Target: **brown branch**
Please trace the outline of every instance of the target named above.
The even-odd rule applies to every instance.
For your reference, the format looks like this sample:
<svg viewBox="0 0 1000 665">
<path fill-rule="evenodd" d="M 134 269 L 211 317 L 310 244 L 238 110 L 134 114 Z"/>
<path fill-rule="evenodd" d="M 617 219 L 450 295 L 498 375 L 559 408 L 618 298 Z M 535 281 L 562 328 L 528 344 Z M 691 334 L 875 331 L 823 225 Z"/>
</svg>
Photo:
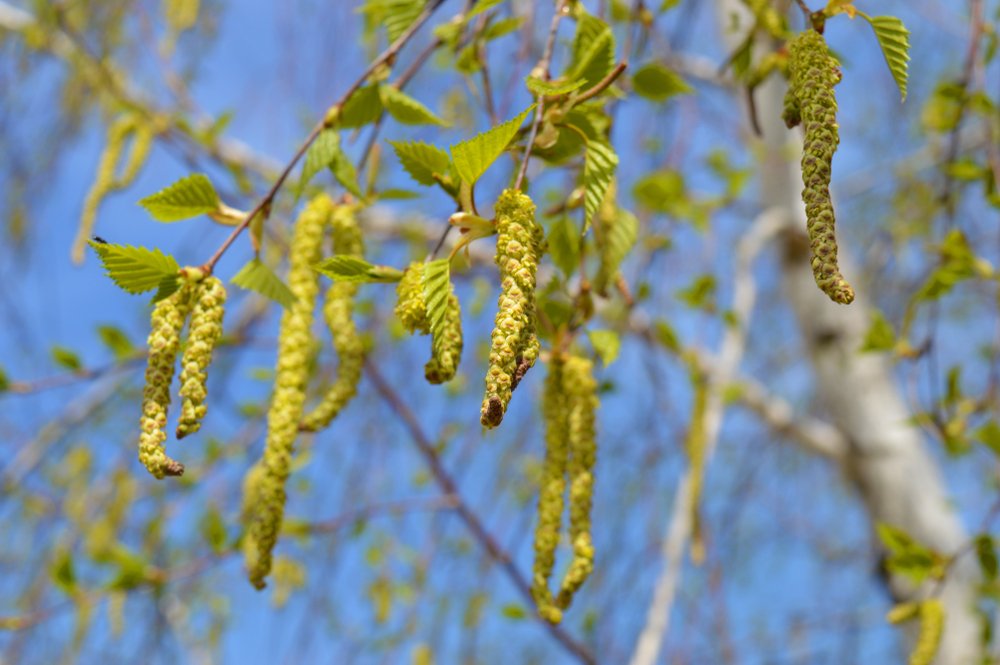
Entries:
<svg viewBox="0 0 1000 665">
<path fill-rule="evenodd" d="M 258 214 L 262 213 L 266 216 L 273 201 L 296 165 L 319 135 L 327 126 L 330 118 L 356 93 L 375 70 L 395 57 L 445 0 L 432 0 L 409 28 L 375 58 L 364 71 L 312 129 L 296 151 L 268 192 L 251 210 L 242 221 L 202 267 L 206 273 L 210 273 L 219 259 Z"/>
<path fill-rule="evenodd" d="M 369 359 L 365 364 L 366 373 L 379 394 L 393 412 L 403 423 L 437 483 L 447 496 L 454 497 L 454 511 L 493 560 L 498 563 L 519 593 L 530 606 L 535 605 L 529 583 L 500 544 L 487 529 L 478 516 L 461 498 L 456 482 L 445 468 L 432 442 L 423 431 L 421 424 L 412 410 L 387 381 Z M 535 617 L 566 650 L 582 663 L 597 664 L 594 656 L 571 636 L 561 626 L 550 624 L 536 614 Z"/>
<path fill-rule="evenodd" d="M 556 6 L 550 27 L 543 55 L 534 69 L 532 74 L 546 81 L 551 79 L 550 68 L 558 28 L 564 14 L 565 0 L 560 0 Z M 514 189 L 520 189 L 526 176 L 527 169 L 538 132 L 543 119 L 544 111 L 544 96 L 539 96 L 523 159 L 514 185 Z"/>
</svg>

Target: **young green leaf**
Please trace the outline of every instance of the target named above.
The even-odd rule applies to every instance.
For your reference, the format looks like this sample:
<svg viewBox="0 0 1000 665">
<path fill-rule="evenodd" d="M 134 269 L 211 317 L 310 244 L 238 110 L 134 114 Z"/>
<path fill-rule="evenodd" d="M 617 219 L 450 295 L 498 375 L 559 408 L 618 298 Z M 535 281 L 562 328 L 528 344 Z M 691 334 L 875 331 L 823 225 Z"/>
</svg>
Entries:
<svg viewBox="0 0 1000 665">
<path fill-rule="evenodd" d="M 349 156 L 340 148 L 329 167 L 336 180 L 349 192 L 358 198 L 362 200 L 366 198 L 359 185 L 357 171 Z"/>
<path fill-rule="evenodd" d="M 61 367 L 73 371 L 79 371 L 82 367 L 82 363 L 78 354 L 68 348 L 60 346 L 53 346 L 51 349 L 51 356 L 54 362 Z"/>
<path fill-rule="evenodd" d="M 346 129 L 359 128 L 376 121 L 382 113 L 383 109 L 378 85 L 370 84 L 359 89 L 352 95 L 341 109 L 336 118 L 336 123 L 339 128 Z"/>
<path fill-rule="evenodd" d="M 478 179 L 503 152 L 514 137 L 529 113 L 535 108 L 533 104 L 515 117 L 469 140 L 451 146 L 451 152 L 457 173 L 463 181 L 470 185 L 474 184 Z"/>
<path fill-rule="evenodd" d="M 362 283 L 373 282 L 393 283 L 399 281 L 402 277 L 402 271 L 391 267 L 375 265 L 357 257 L 345 254 L 338 254 L 325 259 L 315 265 L 314 269 L 335 281 L 354 282 Z"/>
<path fill-rule="evenodd" d="M 588 337 L 595 351 L 601 359 L 606 367 L 616 360 L 619 354 L 621 346 L 621 340 L 619 336 L 616 332 L 609 330 L 594 330 L 588 332 Z"/>
<path fill-rule="evenodd" d="M 624 208 L 617 208 L 614 218 L 602 225 L 601 232 L 596 237 L 600 249 L 599 253 L 601 261 L 598 273 L 595 277 L 594 286 L 598 293 L 604 293 L 608 285 L 618 273 L 621 264 L 636 243 L 638 237 L 639 223 L 635 215 Z"/>
<path fill-rule="evenodd" d="M 432 335 L 436 338 L 441 337 L 446 320 L 447 308 L 451 291 L 450 280 L 450 260 L 445 258 L 425 263 L 424 275 L 424 299 L 426 306 L 429 325 Z"/>
<path fill-rule="evenodd" d="M 553 223 L 548 238 L 548 251 L 557 267 L 568 277 L 578 268 L 580 256 L 580 233 L 578 228 L 568 216 L 562 216 Z"/>
<path fill-rule="evenodd" d="M 537 97 L 554 97 L 564 95 L 574 91 L 582 87 L 587 82 L 581 79 L 562 82 L 545 81 L 535 77 L 529 76 L 525 78 L 525 83 L 529 91 Z"/>
<path fill-rule="evenodd" d="M 418 17 L 426 4 L 424 0 L 389 0 L 386 4 L 386 12 L 384 18 L 384 24 L 386 28 L 388 40 L 391 43 L 396 41 L 414 22 Z"/>
<path fill-rule="evenodd" d="M 305 156 L 297 192 L 297 196 L 300 196 L 308 183 L 318 172 L 332 165 L 341 151 L 339 134 L 337 130 L 328 128 L 320 133 L 310 146 Z"/>
<path fill-rule="evenodd" d="M 101 259 L 108 276 L 122 289 L 133 294 L 139 294 L 161 287 L 161 283 L 171 280 L 175 280 L 180 267 L 172 256 L 163 254 L 159 249 L 149 250 L 142 247 L 137 247 L 100 243 L 91 240 L 89 243 Z"/>
<path fill-rule="evenodd" d="M 98 327 L 98 333 L 102 342 L 112 353 L 116 359 L 123 359 L 128 357 L 135 353 L 135 346 L 124 332 L 117 326 L 103 325 Z"/>
<path fill-rule="evenodd" d="M 858 13 L 871 24 L 893 78 L 896 83 L 901 95 L 901 100 L 905 101 L 907 94 L 909 50 L 909 32 L 899 18 L 892 16 L 878 16 L 872 17 L 860 12 Z"/>
<path fill-rule="evenodd" d="M 680 76 L 660 63 L 650 62 L 640 67 L 632 77 L 633 88 L 638 95 L 657 102 L 661 102 L 677 95 L 689 94 L 693 91 L 692 87 Z"/>
<path fill-rule="evenodd" d="M 588 88 L 601 81 L 614 67 L 614 37 L 610 26 L 601 19 L 589 14 L 583 14 L 577 20 L 577 30 L 574 38 L 572 63 L 568 70 L 569 79 L 583 79 Z"/>
<path fill-rule="evenodd" d="M 214 212 L 220 209 L 221 201 L 210 180 L 203 174 L 194 174 L 179 180 L 166 188 L 139 201 L 140 205 L 144 207 L 154 219 L 164 222 L 172 222 Z"/>
<path fill-rule="evenodd" d="M 442 176 L 446 174 L 450 160 L 446 152 L 435 146 L 421 142 L 397 142 L 389 141 L 404 168 L 416 182 L 422 185 L 431 186 L 437 183 L 435 176 Z"/>
<path fill-rule="evenodd" d="M 589 226 L 593 217 L 597 212 L 614 177 L 618 165 L 619 159 L 612 146 L 608 143 L 601 141 L 589 141 L 587 144 L 583 177 L 583 182 L 585 193 L 585 231 Z"/>
<path fill-rule="evenodd" d="M 419 101 L 407 95 L 392 85 L 384 85 L 379 88 L 382 103 L 390 115 L 400 123 L 410 125 L 420 125 L 429 124 L 445 126 L 447 123 Z"/>
<path fill-rule="evenodd" d="M 256 292 L 278 303 L 283 307 L 288 308 L 295 304 L 295 296 L 288 286 L 265 264 L 255 257 L 244 265 L 236 275 L 231 279 L 231 283 L 242 288 Z"/>
</svg>

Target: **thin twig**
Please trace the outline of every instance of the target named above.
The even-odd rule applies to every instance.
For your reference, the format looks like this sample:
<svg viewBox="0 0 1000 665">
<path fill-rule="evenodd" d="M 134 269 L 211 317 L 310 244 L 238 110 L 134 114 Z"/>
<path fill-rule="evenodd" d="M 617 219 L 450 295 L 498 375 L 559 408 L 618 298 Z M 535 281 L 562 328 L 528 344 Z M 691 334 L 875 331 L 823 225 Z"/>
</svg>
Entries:
<svg viewBox="0 0 1000 665">
<path fill-rule="evenodd" d="M 548 36 L 543 54 L 532 74 L 546 81 L 551 80 L 550 69 L 558 27 L 564 14 L 565 0 L 560 0 L 556 7 L 549 30 Z M 514 189 L 521 189 L 526 175 L 535 140 L 542 122 L 544 113 L 544 97 L 539 96 L 520 169 L 514 184 Z"/>
<path fill-rule="evenodd" d="M 421 424 L 413 412 L 370 360 L 366 360 L 365 369 L 376 390 L 393 412 L 403 423 L 437 483 L 446 495 L 454 498 L 454 512 L 495 562 L 499 564 L 519 593 L 531 607 L 534 603 L 529 583 L 500 544 L 487 529 L 478 516 L 461 498 L 456 482 L 445 468 L 433 444 L 423 431 Z M 571 636 L 561 626 L 550 624 L 536 615 L 537 619 L 562 646 L 581 663 L 596 664 L 594 656 Z"/>
<path fill-rule="evenodd" d="M 352 96 L 356 93 L 375 70 L 395 57 L 445 0 L 432 0 L 409 28 L 371 62 L 365 70 L 312 129 L 296 151 L 268 192 L 253 208 L 202 267 L 206 273 L 210 273 L 219 259 L 258 214 L 266 214 L 276 196 L 296 165 L 311 145 L 328 124 L 328 119 L 336 110 L 341 109 Z"/>
</svg>

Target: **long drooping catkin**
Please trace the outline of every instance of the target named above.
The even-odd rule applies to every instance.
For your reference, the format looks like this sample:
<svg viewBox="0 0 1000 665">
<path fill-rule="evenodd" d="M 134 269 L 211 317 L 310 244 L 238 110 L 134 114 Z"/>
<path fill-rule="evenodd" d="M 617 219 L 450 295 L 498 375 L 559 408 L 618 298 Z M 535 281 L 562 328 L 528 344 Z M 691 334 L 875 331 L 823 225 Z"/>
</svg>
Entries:
<svg viewBox="0 0 1000 665">
<path fill-rule="evenodd" d="M 303 418 L 301 429 L 308 431 L 315 431 L 326 428 L 356 394 L 364 363 L 364 345 L 353 319 L 354 303 L 358 288 L 358 283 L 335 281 L 327 291 L 323 311 L 324 317 L 333 340 L 333 345 L 338 357 L 337 377 L 318 404 Z M 353 206 L 342 205 L 336 207 L 331 217 L 334 253 L 363 258 L 364 244 Z"/>
<path fill-rule="evenodd" d="M 783 117 L 789 128 L 803 123 L 804 133 L 803 155 L 801 165 L 804 188 L 801 195 L 806 208 L 807 224 L 812 256 L 811 263 L 815 280 L 820 289 L 836 302 L 848 305 L 854 298 L 854 292 L 839 270 L 835 229 L 835 217 L 829 189 L 833 157 L 839 143 L 839 133 L 836 121 L 837 105 L 833 87 L 841 80 L 838 63 L 830 54 L 823 36 L 813 30 L 806 30 L 795 38 L 789 45 L 789 62 L 790 80 Z"/>
<path fill-rule="evenodd" d="M 432 339 L 432 356 L 425 366 L 425 377 L 431 384 L 440 384 L 451 380 L 456 374 L 463 347 L 463 335 L 461 325 L 461 307 L 457 296 L 449 283 L 449 292 L 444 314 L 443 323 Z M 405 270 L 402 278 L 397 287 L 397 303 L 394 311 L 403 326 L 409 333 L 431 334 L 431 324 L 424 295 L 425 273 L 426 263 L 414 262 Z"/>
<path fill-rule="evenodd" d="M 221 337 L 226 291 L 221 281 L 213 276 L 208 276 L 194 286 L 194 303 L 187 342 L 182 359 L 181 385 L 182 409 L 176 432 L 178 440 L 199 430 L 207 409 L 207 371 L 216 345 Z"/>
<path fill-rule="evenodd" d="M 151 315 L 151 330 L 148 340 L 149 352 L 145 377 L 139 445 L 139 459 L 156 478 L 183 475 L 184 466 L 166 455 L 165 450 L 167 415 L 170 399 L 170 388 L 175 369 L 176 358 L 180 348 L 181 333 L 192 305 L 193 284 L 185 283 L 170 296 L 157 303 Z"/>
<path fill-rule="evenodd" d="M 535 331 L 536 321 L 535 291 L 538 262 L 542 250 L 543 238 L 542 231 L 535 221 L 535 206 L 529 197 L 517 190 L 509 189 L 502 193 L 495 206 L 498 237 L 495 260 L 500 272 L 501 290 L 492 338 L 488 369 L 485 380 L 485 394 L 481 409 L 481 425 L 491 428 L 499 425 L 505 415 L 513 389 L 524 374 L 536 361 L 540 349 Z"/>
<path fill-rule="evenodd" d="M 313 199 L 301 213 L 295 225 L 290 250 L 288 284 L 296 299 L 294 304 L 285 310 L 281 319 L 274 391 L 268 415 L 268 428 L 264 456 L 250 472 L 255 475 L 244 484 L 248 495 L 244 497 L 244 516 L 247 521 L 244 543 L 245 564 L 251 583 L 259 589 L 263 588 L 272 563 L 272 552 L 282 525 L 286 495 L 285 487 L 290 471 L 292 451 L 304 408 L 309 365 L 309 351 L 312 339 L 311 329 L 318 290 L 318 274 L 312 267 L 320 258 L 324 231 L 333 209 L 333 201 L 324 194 Z"/>
</svg>

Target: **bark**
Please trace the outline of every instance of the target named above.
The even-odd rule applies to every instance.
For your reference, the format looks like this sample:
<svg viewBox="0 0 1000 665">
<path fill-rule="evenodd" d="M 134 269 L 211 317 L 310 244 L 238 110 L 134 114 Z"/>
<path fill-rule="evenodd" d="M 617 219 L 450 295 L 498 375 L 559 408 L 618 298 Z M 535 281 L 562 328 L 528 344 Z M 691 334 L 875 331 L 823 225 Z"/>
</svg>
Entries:
<svg viewBox="0 0 1000 665">
<path fill-rule="evenodd" d="M 843 463 L 848 477 L 857 490 L 872 523 L 884 522 L 897 526 L 927 546 L 947 555 L 966 547 L 969 537 L 950 501 L 940 470 L 918 428 L 909 423 L 912 415 L 902 397 L 888 360 L 882 354 L 858 353 L 871 319 L 861 283 L 858 299 L 847 307 L 832 302 L 817 288 L 810 269 L 798 162 L 787 157 L 801 150 L 801 132 L 786 130 L 781 118 L 785 82 L 775 78 L 757 90 L 755 98 L 763 135 L 758 169 L 761 179 L 761 206 L 765 208 L 784 207 L 794 224 L 783 236 L 782 278 L 789 304 L 794 311 L 814 371 L 816 395 L 826 417 L 843 434 L 851 449 Z M 978 568 L 968 555 L 955 562 L 939 592 L 946 609 L 946 625 L 936 664 L 940 665 L 963 665 L 980 662 L 980 621 L 975 610 Z M 926 596 L 930 588 L 917 589 L 900 579 L 886 578 L 893 597 L 903 601 Z M 736 0 L 717 0 L 722 26 L 731 25 L 725 18 L 739 12 L 743 31 L 750 25 L 744 5 Z M 848 280 L 860 276 L 852 267 L 846 251 L 842 261 Z M 726 34 L 728 44 L 735 45 L 739 35 Z M 841 247 L 851 244 L 841 232 Z"/>
</svg>

